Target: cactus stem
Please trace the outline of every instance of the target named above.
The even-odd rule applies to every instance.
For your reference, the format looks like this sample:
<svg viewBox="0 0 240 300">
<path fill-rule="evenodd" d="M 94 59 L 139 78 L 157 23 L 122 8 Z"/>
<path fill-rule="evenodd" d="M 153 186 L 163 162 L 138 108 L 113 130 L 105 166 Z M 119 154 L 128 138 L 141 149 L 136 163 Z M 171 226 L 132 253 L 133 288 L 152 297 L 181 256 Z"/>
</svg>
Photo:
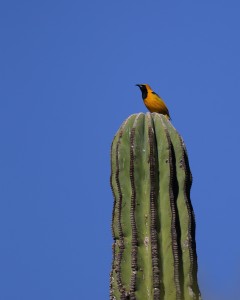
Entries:
<svg viewBox="0 0 240 300">
<path fill-rule="evenodd" d="M 190 198 L 190 191 L 192 180 L 186 149 L 182 138 L 171 124 L 163 115 L 154 113 L 140 114 L 130 116 L 122 125 L 115 136 L 111 148 L 111 186 L 114 198 L 112 220 L 113 245 L 112 249 L 113 253 L 112 268 L 110 276 L 110 300 L 200 300 L 201 297 L 197 281 L 197 258 L 195 238 L 195 217 Z"/>
</svg>

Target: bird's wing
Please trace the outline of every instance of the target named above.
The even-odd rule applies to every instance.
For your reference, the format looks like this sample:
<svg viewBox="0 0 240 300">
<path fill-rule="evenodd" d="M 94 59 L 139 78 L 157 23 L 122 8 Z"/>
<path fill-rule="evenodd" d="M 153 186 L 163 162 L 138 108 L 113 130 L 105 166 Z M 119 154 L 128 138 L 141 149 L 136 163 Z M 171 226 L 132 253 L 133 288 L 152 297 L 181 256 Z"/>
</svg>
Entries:
<svg viewBox="0 0 240 300">
<path fill-rule="evenodd" d="M 158 94 L 153 91 L 152 90 L 152 94 L 156 95 L 160 98 L 161 98 Z"/>
<path fill-rule="evenodd" d="M 167 115 L 168 114 L 169 116 L 169 112 L 167 107 L 164 101 L 163 100 L 157 93 L 153 92 L 151 93 L 154 94 L 156 96 L 157 100 L 158 100 L 162 103 L 161 104 L 163 111 L 165 111 Z"/>
</svg>

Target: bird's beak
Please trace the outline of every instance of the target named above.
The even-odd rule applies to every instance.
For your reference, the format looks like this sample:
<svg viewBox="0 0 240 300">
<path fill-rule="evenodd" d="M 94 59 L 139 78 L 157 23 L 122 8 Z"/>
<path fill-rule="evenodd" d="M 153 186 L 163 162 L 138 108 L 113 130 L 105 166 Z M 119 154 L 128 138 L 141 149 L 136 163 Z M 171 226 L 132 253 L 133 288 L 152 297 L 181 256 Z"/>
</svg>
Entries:
<svg viewBox="0 0 240 300">
<path fill-rule="evenodd" d="M 137 85 L 140 89 L 141 85 L 140 84 L 136 84 L 136 87 Z"/>
</svg>

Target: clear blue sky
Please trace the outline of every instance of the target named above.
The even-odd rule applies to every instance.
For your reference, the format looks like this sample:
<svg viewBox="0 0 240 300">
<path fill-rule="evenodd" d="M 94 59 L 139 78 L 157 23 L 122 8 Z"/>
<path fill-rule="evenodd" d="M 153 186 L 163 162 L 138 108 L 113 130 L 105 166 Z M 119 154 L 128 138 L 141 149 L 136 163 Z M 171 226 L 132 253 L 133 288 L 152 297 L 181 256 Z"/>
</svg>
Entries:
<svg viewBox="0 0 240 300">
<path fill-rule="evenodd" d="M 240 6 L 239 1 L 189 1 L 50 1 L 11 1 L 2 0 L 0 6 L 0 221 L 0 300 L 108 300 L 109 277 L 112 240 L 110 226 L 113 200 L 109 185 L 110 162 L 109 157 L 111 140 L 122 122 L 132 113 L 147 112 L 135 83 L 149 83 L 165 100 L 170 110 L 173 124 L 183 136 L 187 146 L 193 177 L 192 199 L 197 221 L 197 249 L 199 260 L 199 284 L 205 300 L 237 300 L 235 296 L 240 284 L 240 252 L 239 223 L 240 197 L 239 193 L 240 145 L 239 113 L 240 109 Z"/>
</svg>

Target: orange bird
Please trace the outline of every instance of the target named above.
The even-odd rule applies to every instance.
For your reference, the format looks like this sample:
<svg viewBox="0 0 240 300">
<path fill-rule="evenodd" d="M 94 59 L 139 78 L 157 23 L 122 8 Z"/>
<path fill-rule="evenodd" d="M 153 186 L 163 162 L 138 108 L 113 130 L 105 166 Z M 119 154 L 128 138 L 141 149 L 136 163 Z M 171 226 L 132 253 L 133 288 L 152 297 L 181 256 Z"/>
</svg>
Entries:
<svg viewBox="0 0 240 300">
<path fill-rule="evenodd" d="M 169 120 L 171 119 L 170 116 L 168 109 L 165 103 L 161 97 L 153 91 L 149 85 L 147 84 L 136 84 L 140 89 L 142 93 L 142 97 L 145 105 L 151 113 L 152 112 L 156 112 L 165 115 Z"/>
</svg>

